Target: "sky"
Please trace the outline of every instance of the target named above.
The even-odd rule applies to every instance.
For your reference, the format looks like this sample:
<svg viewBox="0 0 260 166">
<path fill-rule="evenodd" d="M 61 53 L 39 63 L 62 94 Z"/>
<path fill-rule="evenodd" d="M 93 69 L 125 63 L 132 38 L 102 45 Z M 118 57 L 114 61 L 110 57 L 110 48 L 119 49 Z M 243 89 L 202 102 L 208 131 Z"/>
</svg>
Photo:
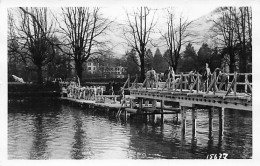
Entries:
<svg viewBox="0 0 260 166">
<path fill-rule="evenodd" d="M 108 35 L 101 38 L 106 40 L 111 41 L 112 45 L 111 44 L 113 56 L 117 57 L 121 57 L 124 53 L 130 49 L 125 43 L 125 39 L 123 37 L 122 27 L 118 28 L 119 27 L 117 23 L 121 24 L 125 22 L 127 19 L 126 15 L 126 11 L 130 13 L 137 9 L 135 8 L 141 6 L 136 5 L 130 6 L 122 5 L 104 5 L 100 4 L 101 9 L 100 10 L 104 17 L 115 21 L 115 24 L 112 24 L 111 28 L 112 32 L 107 32 Z M 195 6 L 190 5 L 186 6 L 180 5 L 174 6 L 174 13 L 176 16 L 176 18 L 182 17 L 186 18 L 191 21 L 196 19 L 213 11 L 217 7 L 214 5 L 205 5 L 198 11 L 198 4 Z M 157 5 L 159 6 L 151 6 L 152 10 L 156 10 L 155 19 L 157 23 L 154 29 L 156 33 L 151 34 L 151 38 L 153 38 L 155 42 L 159 42 L 157 39 L 161 37 L 158 31 L 166 32 L 166 12 L 162 10 L 173 6 L 163 6 Z M 59 18 L 60 10 L 60 6 L 50 5 L 51 12 Z M 150 45 L 148 47 L 154 53 L 157 47 L 159 47 L 163 55 L 165 48 L 158 46 L 156 47 Z M 17 5 L 10 5 L 11 8 Z M 161 46 L 165 43 L 160 43 Z"/>
<path fill-rule="evenodd" d="M 15 0 L 18 3 L 14 3 L 14 0 L 1 0 L 3 1 L 7 7 L 22 6 L 45 6 L 50 7 L 73 6 L 98 6 L 102 8 L 101 11 L 104 15 L 106 17 L 116 21 L 116 22 L 121 23 L 126 19 L 126 15 L 125 10 L 131 12 L 134 8 L 142 6 L 147 6 L 156 9 L 160 9 L 170 7 L 174 7 L 175 9 L 176 18 L 179 18 L 181 15 L 191 21 L 199 18 L 211 12 L 219 6 L 228 5 L 230 0 L 226 0 L 225 2 L 209 0 L 192 0 L 194 1 L 186 0 L 125 0 L 72 0 L 44 0 L 44 2 L 40 0 Z M 115 30 L 110 33 L 106 38 L 110 40 L 113 44 L 113 48 L 114 56 L 119 57 L 123 55 L 129 48 L 123 43 L 125 42 L 120 31 Z M 164 31 L 163 28 L 165 28 L 165 13 L 164 15 L 158 10 L 157 15 L 157 26 L 155 27 L 156 31 Z M 156 48 L 150 47 L 154 53 Z M 238 5 L 241 0 L 237 0 L 236 4 Z M 153 38 L 159 38 L 158 33 L 157 36 L 153 36 Z M 166 51 L 162 48 L 161 52 Z M 112 29 L 116 29 L 113 26 Z"/>
<path fill-rule="evenodd" d="M 182 6 L 174 6 L 174 13 L 176 16 L 176 18 L 180 18 L 181 16 L 186 19 L 190 21 L 195 20 L 203 16 L 208 14 L 218 7 L 215 5 L 204 5 L 203 9 L 198 10 L 198 8 L 193 6 L 187 6 L 185 7 L 181 5 Z M 104 15 L 104 16 L 116 21 L 117 23 L 121 23 L 126 20 L 126 11 L 131 13 L 132 11 L 136 9 L 136 6 L 132 7 L 126 6 L 106 6 L 101 9 L 101 10 Z M 152 9 L 158 9 L 156 12 L 156 18 L 157 22 L 155 28 L 156 33 L 152 34 L 151 37 L 156 40 L 162 36 L 159 34 L 159 30 L 163 32 L 167 30 L 165 29 L 166 25 L 166 17 L 165 13 L 161 10 L 164 9 L 170 6 L 158 6 L 156 7 L 152 7 Z M 122 34 L 119 29 L 118 33 L 115 33 L 110 36 L 111 40 L 116 46 L 113 48 L 114 56 L 119 57 L 123 55 L 129 48 L 124 44 L 124 39 L 122 39 Z M 152 50 L 153 54 L 155 52 L 156 48 L 157 47 L 149 46 L 147 47 Z M 162 55 L 165 51 L 163 47 L 159 47 L 161 51 Z"/>
<path fill-rule="evenodd" d="M 207 5 L 202 9 L 204 10 L 198 10 L 198 8 L 193 6 L 185 6 L 187 7 L 182 6 L 176 7 L 176 13 L 180 14 L 182 13 L 186 18 L 187 16 L 190 20 L 194 20 L 204 15 L 209 13 L 214 10 L 217 6 L 213 5 Z M 117 18 L 119 19 L 125 16 L 125 10 L 123 9 L 127 9 L 131 11 L 131 7 L 121 6 L 114 7 L 108 6 L 109 7 L 104 7 L 102 10 L 106 16 L 113 18 Z M 165 7 L 158 7 L 159 9 Z M 115 9 L 117 10 L 112 10 Z"/>
</svg>

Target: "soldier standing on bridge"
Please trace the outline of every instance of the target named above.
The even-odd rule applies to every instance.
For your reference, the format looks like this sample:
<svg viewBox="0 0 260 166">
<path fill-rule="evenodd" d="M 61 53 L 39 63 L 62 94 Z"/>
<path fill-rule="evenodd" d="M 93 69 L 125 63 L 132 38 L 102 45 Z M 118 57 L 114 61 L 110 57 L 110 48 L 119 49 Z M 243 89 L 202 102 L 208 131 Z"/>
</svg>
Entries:
<svg viewBox="0 0 260 166">
<path fill-rule="evenodd" d="M 173 83 L 174 83 L 175 79 L 175 73 L 172 66 L 171 68 L 170 66 L 169 74 L 168 72 L 169 86 L 167 87 L 171 88 Z M 173 88 L 174 88 L 174 87 L 173 86 Z"/>
<path fill-rule="evenodd" d="M 125 99 L 124 92 L 124 90 L 122 86 L 119 91 L 119 98 L 120 104 L 124 103 Z"/>
<path fill-rule="evenodd" d="M 207 75 L 206 84 L 205 88 L 206 88 L 205 90 L 206 92 L 209 84 L 209 80 L 211 73 L 210 69 L 207 62 L 205 67 Z"/>
<path fill-rule="evenodd" d="M 188 82 L 189 88 L 190 89 L 195 81 L 195 77 L 196 71 L 194 68 L 193 70 L 189 72 L 188 78 Z"/>
</svg>

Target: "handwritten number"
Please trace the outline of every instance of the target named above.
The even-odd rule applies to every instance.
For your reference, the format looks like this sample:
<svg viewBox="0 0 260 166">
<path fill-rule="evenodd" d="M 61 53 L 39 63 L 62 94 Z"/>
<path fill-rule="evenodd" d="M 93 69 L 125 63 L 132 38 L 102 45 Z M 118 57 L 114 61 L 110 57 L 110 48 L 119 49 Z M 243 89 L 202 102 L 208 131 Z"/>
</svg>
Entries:
<svg viewBox="0 0 260 166">
<path fill-rule="evenodd" d="M 206 158 L 209 159 L 227 159 L 228 154 L 226 153 L 220 153 L 218 154 L 208 154 Z"/>
<path fill-rule="evenodd" d="M 227 153 L 223 153 L 223 159 L 227 159 L 228 154 Z"/>
</svg>

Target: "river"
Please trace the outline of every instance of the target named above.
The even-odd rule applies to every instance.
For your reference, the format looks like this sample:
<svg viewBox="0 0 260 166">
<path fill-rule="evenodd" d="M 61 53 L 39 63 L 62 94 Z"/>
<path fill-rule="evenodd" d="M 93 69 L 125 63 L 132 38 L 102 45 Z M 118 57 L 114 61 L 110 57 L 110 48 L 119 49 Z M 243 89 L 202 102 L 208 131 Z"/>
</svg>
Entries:
<svg viewBox="0 0 260 166">
<path fill-rule="evenodd" d="M 247 159 L 252 158 L 252 113 L 250 112 L 235 110 L 226 110 L 224 114 L 224 130 L 222 136 L 219 131 L 219 125 L 218 110 L 214 111 L 213 116 L 213 125 L 212 136 L 209 135 L 208 114 L 207 110 L 198 110 L 197 120 L 196 137 L 192 136 L 191 128 L 191 110 L 187 111 L 187 123 L 185 135 L 181 135 L 181 126 L 180 117 L 177 122 L 175 115 L 165 115 L 163 123 L 160 118 L 160 115 L 150 118 L 146 121 L 142 119 L 136 119 L 120 120 L 116 119 L 114 114 L 98 109 L 89 109 L 77 107 L 65 104 L 55 100 L 26 103 L 8 103 L 8 159 L 206 159 L 207 155 L 212 154 L 226 154 L 229 159 Z"/>
</svg>

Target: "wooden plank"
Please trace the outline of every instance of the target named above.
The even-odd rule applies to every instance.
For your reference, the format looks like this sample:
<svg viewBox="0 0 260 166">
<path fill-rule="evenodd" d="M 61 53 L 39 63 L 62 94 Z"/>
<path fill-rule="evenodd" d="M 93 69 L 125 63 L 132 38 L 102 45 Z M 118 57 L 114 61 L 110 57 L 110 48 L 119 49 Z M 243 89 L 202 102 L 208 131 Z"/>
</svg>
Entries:
<svg viewBox="0 0 260 166">
<path fill-rule="evenodd" d="M 228 108 L 245 110 L 252 111 L 252 96 L 244 94 L 245 93 L 236 93 L 236 96 L 232 95 L 234 93 L 230 93 L 227 97 L 225 91 L 219 91 L 215 93 L 215 96 L 210 90 L 209 94 L 205 94 L 205 92 L 199 93 L 192 93 L 178 92 L 168 91 L 146 90 L 139 91 L 134 90 L 130 90 L 130 94 L 127 98 L 135 98 L 133 99 L 139 98 L 147 100 L 161 100 L 173 102 L 179 102 L 181 106 L 191 107 L 195 105 L 210 106 L 223 107 Z M 72 98 L 65 97 L 61 97 L 61 99 L 75 102 L 83 104 L 92 104 L 99 107 L 118 108 L 121 106 L 119 103 L 114 104 L 106 102 L 107 103 L 97 103 L 93 100 L 76 99 Z M 102 95 L 101 97 L 113 98 L 119 95 Z M 167 110 L 174 111 L 176 108 L 165 107 L 164 110 Z M 158 104 L 157 108 L 155 109 L 160 109 Z M 148 107 L 152 106 L 149 103 Z M 141 107 L 143 106 L 142 104 Z"/>
<path fill-rule="evenodd" d="M 187 93 L 187 96 L 190 97 L 190 96 L 193 97 L 203 97 L 204 93 Z"/>
<path fill-rule="evenodd" d="M 139 110 L 136 109 L 130 108 L 125 108 L 125 112 L 126 111 L 130 113 L 135 113 Z"/>
<path fill-rule="evenodd" d="M 157 109 L 153 108 L 145 107 L 141 110 L 149 112 L 153 112 Z"/>
<path fill-rule="evenodd" d="M 171 94 L 175 95 L 184 94 L 184 92 L 180 92 L 176 91 L 175 92 L 171 92 Z"/>
</svg>

